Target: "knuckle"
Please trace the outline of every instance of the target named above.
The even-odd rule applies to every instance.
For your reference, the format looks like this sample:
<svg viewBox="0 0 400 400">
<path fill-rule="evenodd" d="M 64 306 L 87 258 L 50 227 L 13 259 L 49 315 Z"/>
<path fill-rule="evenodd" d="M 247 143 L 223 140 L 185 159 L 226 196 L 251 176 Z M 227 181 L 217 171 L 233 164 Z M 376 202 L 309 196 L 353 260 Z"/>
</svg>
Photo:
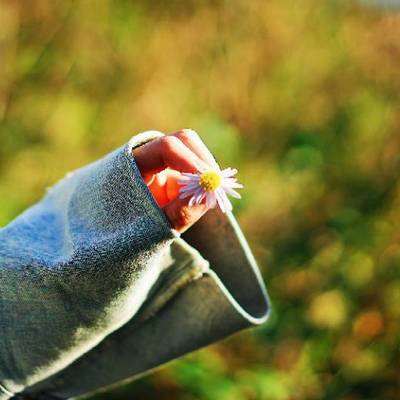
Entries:
<svg viewBox="0 0 400 400">
<path fill-rule="evenodd" d="M 179 135 L 183 140 L 190 141 L 194 141 L 199 139 L 199 135 L 194 130 L 190 129 L 183 129 L 179 134 Z"/>
<path fill-rule="evenodd" d="M 173 136 L 163 136 L 165 137 L 161 138 L 161 145 L 164 151 L 169 151 L 167 152 L 175 151 L 177 150 L 180 144 L 180 140 L 177 138 Z"/>
</svg>

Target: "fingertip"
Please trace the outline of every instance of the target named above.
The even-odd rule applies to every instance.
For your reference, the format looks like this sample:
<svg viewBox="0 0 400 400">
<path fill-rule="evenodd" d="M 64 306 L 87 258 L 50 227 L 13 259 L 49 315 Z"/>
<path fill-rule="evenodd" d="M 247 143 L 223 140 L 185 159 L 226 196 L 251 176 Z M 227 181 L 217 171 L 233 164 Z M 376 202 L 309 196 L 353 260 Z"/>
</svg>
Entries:
<svg viewBox="0 0 400 400">
<path fill-rule="evenodd" d="M 201 218 L 208 210 L 205 204 L 196 204 L 192 206 L 189 206 L 189 199 L 187 198 L 184 199 L 178 198 L 166 205 L 163 209 L 173 228 L 182 233 L 186 230 Z"/>
<path fill-rule="evenodd" d="M 210 167 L 214 168 L 219 169 L 218 164 L 213 155 L 203 141 L 199 134 L 194 130 L 190 128 L 185 128 L 172 134 L 174 136 L 178 138 L 189 148 L 205 163 L 206 167 Z"/>
</svg>

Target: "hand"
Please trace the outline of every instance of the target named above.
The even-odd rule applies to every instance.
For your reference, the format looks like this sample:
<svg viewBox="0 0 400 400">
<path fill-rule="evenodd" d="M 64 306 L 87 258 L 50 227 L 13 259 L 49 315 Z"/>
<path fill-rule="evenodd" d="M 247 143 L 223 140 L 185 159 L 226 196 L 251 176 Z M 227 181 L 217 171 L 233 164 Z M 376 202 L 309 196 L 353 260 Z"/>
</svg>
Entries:
<svg viewBox="0 0 400 400">
<path fill-rule="evenodd" d="M 203 204 L 196 205 L 192 207 L 188 207 L 188 198 L 184 199 L 179 199 L 179 184 L 176 182 L 181 178 L 180 173 L 185 172 L 197 173 L 201 167 L 215 167 L 217 164 L 211 153 L 195 131 L 188 129 L 184 129 L 175 133 L 151 141 L 134 149 L 132 153 L 143 177 L 150 190 L 158 204 L 162 208 L 174 229 L 183 232 L 196 222 L 207 210 L 206 206 Z"/>
</svg>

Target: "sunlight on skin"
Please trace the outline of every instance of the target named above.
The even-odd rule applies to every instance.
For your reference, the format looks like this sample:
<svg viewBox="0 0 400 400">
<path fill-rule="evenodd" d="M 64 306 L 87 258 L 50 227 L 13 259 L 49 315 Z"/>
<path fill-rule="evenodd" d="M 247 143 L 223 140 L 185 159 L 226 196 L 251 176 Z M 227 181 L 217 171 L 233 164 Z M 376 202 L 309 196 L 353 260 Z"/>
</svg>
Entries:
<svg viewBox="0 0 400 400">
<path fill-rule="evenodd" d="M 203 204 L 199 204 L 189 207 L 188 203 L 188 199 L 182 199 L 178 197 L 179 191 L 179 186 L 178 181 L 181 177 L 180 172 L 185 172 L 196 173 L 201 170 L 207 169 L 209 165 L 216 163 L 213 156 L 197 134 L 197 133 L 190 129 L 184 129 L 169 135 L 167 135 L 149 142 L 137 148 L 133 149 L 132 153 L 135 159 L 143 178 L 158 204 L 163 210 L 175 230 L 183 232 L 196 222 L 209 209 Z"/>
<path fill-rule="evenodd" d="M 179 187 L 178 180 L 182 178 L 179 172 L 168 168 L 161 172 L 152 176 L 145 178 L 145 181 L 149 188 L 149 189 L 160 207 L 163 207 L 170 202 L 174 200 L 178 197 L 179 193 Z"/>
</svg>

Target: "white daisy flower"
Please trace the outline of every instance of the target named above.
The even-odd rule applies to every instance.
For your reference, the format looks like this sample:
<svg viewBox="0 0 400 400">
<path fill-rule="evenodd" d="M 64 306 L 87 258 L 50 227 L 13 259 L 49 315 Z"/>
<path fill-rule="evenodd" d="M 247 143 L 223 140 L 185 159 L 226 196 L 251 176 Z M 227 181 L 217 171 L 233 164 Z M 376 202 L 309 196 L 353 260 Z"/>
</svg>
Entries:
<svg viewBox="0 0 400 400">
<path fill-rule="evenodd" d="M 241 198 L 240 194 L 233 189 L 239 188 L 243 188 L 243 185 L 239 184 L 234 176 L 236 175 L 238 169 L 228 168 L 222 170 L 218 167 L 203 170 L 198 173 L 182 173 L 184 179 L 177 181 L 181 185 L 179 198 L 183 199 L 191 196 L 188 204 L 191 206 L 201 203 L 205 198 L 205 203 L 208 208 L 213 208 L 218 204 L 222 211 L 225 213 L 232 210 L 232 206 L 230 201 L 227 196 L 228 194 L 236 198 Z"/>
</svg>

